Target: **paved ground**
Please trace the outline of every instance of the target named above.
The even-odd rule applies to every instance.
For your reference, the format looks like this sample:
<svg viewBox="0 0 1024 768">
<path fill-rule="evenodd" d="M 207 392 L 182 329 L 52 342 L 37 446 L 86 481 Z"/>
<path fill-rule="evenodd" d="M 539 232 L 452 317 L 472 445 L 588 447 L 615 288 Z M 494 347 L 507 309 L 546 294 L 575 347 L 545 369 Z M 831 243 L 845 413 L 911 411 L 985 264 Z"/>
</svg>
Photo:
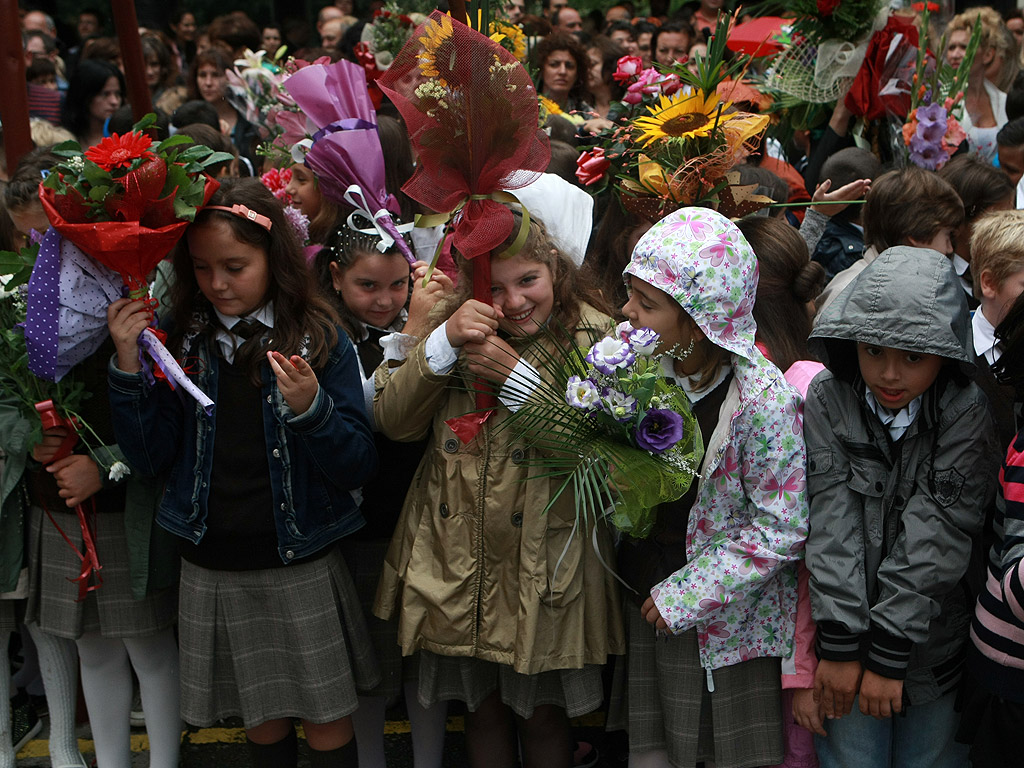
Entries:
<svg viewBox="0 0 1024 768">
<path fill-rule="evenodd" d="M 243 768 L 248 765 L 243 730 L 236 725 L 226 722 L 225 727 L 189 730 L 184 734 L 181 765 L 185 768 Z M 390 713 L 385 732 L 385 746 L 389 768 L 413 768 L 408 722 L 402 719 L 404 712 L 397 710 Z M 444 763 L 445 768 L 461 768 L 466 765 L 463 732 L 463 718 L 458 715 L 449 716 Z M 44 730 L 19 753 L 17 766 L 50 766 L 47 748 L 44 718 Z M 596 713 L 574 721 L 574 732 L 578 738 L 585 739 L 604 747 L 603 714 Z M 149 765 L 148 742 L 143 729 L 133 729 L 132 743 L 133 755 L 132 768 L 144 768 Z M 92 758 L 92 743 L 88 726 L 84 725 L 79 728 L 79 743 L 81 751 L 89 762 Z M 602 751 L 601 768 L 615 768 L 618 764 L 607 758 L 609 750 Z M 304 745 L 300 749 L 300 768 L 309 766 L 303 755 Z"/>
</svg>

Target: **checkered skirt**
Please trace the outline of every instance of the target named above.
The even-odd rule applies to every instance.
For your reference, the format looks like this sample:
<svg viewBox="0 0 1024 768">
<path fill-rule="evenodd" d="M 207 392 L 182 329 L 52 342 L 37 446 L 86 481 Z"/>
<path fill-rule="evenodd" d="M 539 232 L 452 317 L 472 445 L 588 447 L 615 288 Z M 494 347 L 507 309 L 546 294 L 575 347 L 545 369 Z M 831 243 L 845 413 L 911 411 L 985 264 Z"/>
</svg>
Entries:
<svg viewBox="0 0 1024 768">
<path fill-rule="evenodd" d="M 707 691 L 707 672 L 700 666 L 696 630 L 674 636 L 659 635 L 642 617 L 636 605 L 627 601 L 625 607 L 628 655 L 616 659 L 608 721 L 608 730 L 627 729 L 631 753 L 665 749 L 673 766 L 695 765 L 698 761 L 713 762 L 717 768 L 750 768 L 781 763 L 784 749 L 781 703 L 781 672 L 778 658 L 758 658 L 712 671 L 714 693 Z"/>
<path fill-rule="evenodd" d="M 323 724 L 348 715 L 357 708 L 357 691 L 370 690 L 380 682 L 380 675 L 353 583 L 340 551 L 333 546 L 328 554 L 310 562 L 254 571 L 214 571 L 183 561 L 180 592 L 179 637 L 181 656 L 182 718 L 191 725 L 206 726 L 229 716 L 241 716 L 247 729 L 272 719 L 297 717 Z"/>
<path fill-rule="evenodd" d="M 132 597 L 128 549 L 123 514 L 103 510 L 96 515 L 96 548 L 101 569 L 102 586 L 88 594 L 84 601 L 78 602 L 78 585 L 70 580 L 80 574 L 81 561 L 42 509 L 34 506 L 30 511 L 29 551 L 27 557 L 29 568 L 29 593 L 25 621 L 37 623 L 43 631 L 56 636 L 75 639 L 87 632 L 99 632 L 105 637 L 144 637 L 172 625 L 176 616 L 176 589 L 166 589 L 138 601 Z M 54 520 L 79 550 L 83 550 L 80 526 L 77 516 L 63 510 L 52 512 Z"/>
<path fill-rule="evenodd" d="M 515 672 L 511 666 L 470 657 L 451 657 L 420 650 L 420 661 L 418 697 L 424 706 L 453 699 L 463 701 L 470 711 L 475 711 L 486 698 L 496 690 L 500 692 L 502 702 L 523 718 L 529 718 L 538 705 L 555 705 L 565 709 L 569 717 L 576 717 L 596 709 L 604 702 L 600 665 L 587 665 L 580 669 L 551 670 L 530 675 Z"/>
</svg>

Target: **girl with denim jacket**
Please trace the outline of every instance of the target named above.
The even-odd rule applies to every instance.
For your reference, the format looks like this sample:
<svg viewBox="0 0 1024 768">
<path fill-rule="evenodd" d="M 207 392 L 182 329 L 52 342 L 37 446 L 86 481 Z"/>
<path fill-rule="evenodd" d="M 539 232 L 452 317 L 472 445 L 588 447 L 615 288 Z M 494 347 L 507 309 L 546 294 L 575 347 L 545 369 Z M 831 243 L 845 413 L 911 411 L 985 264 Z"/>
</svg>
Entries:
<svg viewBox="0 0 1024 768">
<path fill-rule="evenodd" d="M 372 435 L 364 412 L 356 357 L 349 340 L 336 326 L 336 314 L 319 294 L 280 203 L 254 179 L 225 183 L 196 218 L 175 255 L 174 318 L 169 345 L 216 404 L 210 413 L 159 383 L 149 386 L 141 374 L 135 340 L 149 319 L 144 303 L 122 299 L 111 305 L 107 316 L 117 351 L 109 372 L 115 431 L 127 459 L 138 472 L 149 477 L 169 472 L 157 522 L 183 539 L 180 617 L 182 716 L 189 723 L 205 726 L 230 715 L 243 718 L 254 766 L 296 766 L 297 742 L 291 718 L 302 718 L 314 766 L 356 765 L 350 713 L 356 708 L 356 689 L 375 685 L 378 675 L 353 584 L 335 541 L 364 524 L 350 491 L 362 485 L 377 466 Z"/>
</svg>

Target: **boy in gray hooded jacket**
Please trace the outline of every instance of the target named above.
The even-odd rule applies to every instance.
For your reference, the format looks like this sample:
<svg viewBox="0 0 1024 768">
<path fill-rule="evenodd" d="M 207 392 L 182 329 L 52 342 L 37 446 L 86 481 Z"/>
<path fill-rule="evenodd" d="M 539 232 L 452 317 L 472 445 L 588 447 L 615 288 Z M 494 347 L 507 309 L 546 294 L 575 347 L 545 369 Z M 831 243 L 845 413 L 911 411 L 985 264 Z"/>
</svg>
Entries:
<svg viewBox="0 0 1024 768">
<path fill-rule="evenodd" d="M 810 524 L 806 553 L 820 662 L 815 677 L 815 696 L 826 717 L 827 736 L 815 739 L 822 767 L 966 766 L 966 749 L 953 741 L 958 717 L 953 708 L 971 610 L 962 580 L 996 479 L 992 448 L 993 428 L 981 390 L 967 378 L 974 371 L 970 323 L 964 294 L 947 259 L 933 250 L 899 246 L 882 252 L 821 315 L 810 338 L 811 348 L 828 368 L 811 383 L 805 408 Z"/>
</svg>

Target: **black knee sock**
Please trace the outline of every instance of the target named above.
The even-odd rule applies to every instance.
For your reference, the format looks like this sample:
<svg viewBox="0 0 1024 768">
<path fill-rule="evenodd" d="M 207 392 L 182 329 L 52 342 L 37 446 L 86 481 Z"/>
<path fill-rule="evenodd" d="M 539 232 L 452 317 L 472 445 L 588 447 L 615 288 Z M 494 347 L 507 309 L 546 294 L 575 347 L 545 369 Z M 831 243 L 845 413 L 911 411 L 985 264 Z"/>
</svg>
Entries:
<svg viewBox="0 0 1024 768">
<path fill-rule="evenodd" d="M 327 751 L 321 751 L 310 748 L 308 753 L 309 755 L 311 768 L 358 768 L 358 753 L 354 736 L 348 743 L 336 749 Z"/>
<path fill-rule="evenodd" d="M 259 744 L 247 739 L 248 750 L 253 768 L 294 768 L 298 761 L 298 740 L 293 727 L 284 739 L 272 744 Z"/>
</svg>

